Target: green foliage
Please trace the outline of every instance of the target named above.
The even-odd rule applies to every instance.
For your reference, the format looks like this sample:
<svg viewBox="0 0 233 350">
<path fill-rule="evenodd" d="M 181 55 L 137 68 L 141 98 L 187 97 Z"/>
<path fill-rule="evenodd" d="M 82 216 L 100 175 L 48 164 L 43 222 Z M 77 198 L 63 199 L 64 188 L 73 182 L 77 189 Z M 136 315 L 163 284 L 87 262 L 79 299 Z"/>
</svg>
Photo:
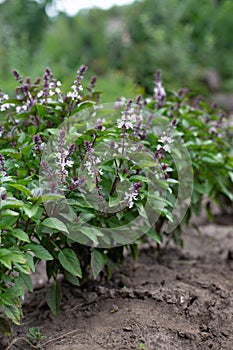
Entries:
<svg viewBox="0 0 233 350">
<path fill-rule="evenodd" d="M 43 69 L 47 66 L 51 66 L 56 75 L 64 84 L 68 91 L 74 69 L 83 62 L 87 64 L 91 71 L 103 77 L 103 81 L 111 79 L 111 88 L 110 95 L 107 90 L 104 98 L 110 102 L 112 95 L 111 91 L 117 91 L 117 97 L 125 95 L 119 85 L 121 79 L 123 86 L 127 86 L 128 78 L 151 94 L 151 79 L 156 66 L 166 72 L 165 81 L 167 86 L 171 89 L 177 89 L 181 86 L 187 86 L 197 93 L 207 94 L 218 87 L 208 87 L 206 83 L 206 77 L 209 71 L 215 71 L 220 74 L 221 82 L 220 89 L 231 91 L 233 86 L 232 49 L 232 15 L 233 5 L 231 0 L 216 1 L 190 0 L 182 2 L 178 0 L 149 0 L 137 1 L 130 5 L 119 7 L 115 7 L 106 11 L 95 8 L 87 11 L 80 11 L 75 17 L 70 17 L 61 12 L 54 18 L 49 18 L 45 11 L 49 3 L 57 1 L 42 1 L 24 0 L 20 1 L 6 0 L 0 7 L 1 12 L 0 31 L 0 79 L 4 85 L 4 90 L 10 92 L 13 87 L 12 82 L 9 78 L 9 72 L 16 66 L 24 73 L 34 77 L 42 74 Z M 119 80 L 115 72 L 122 72 Z"/>
<path fill-rule="evenodd" d="M 145 100 L 139 96 L 135 102 L 121 99 L 115 104 L 100 105 L 100 94 L 94 90 L 95 78 L 86 86 L 82 81 L 86 68 L 82 66 L 78 72 L 74 84 L 68 93 L 61 92 L 61 83 L 55 79 L 48 67 L 41 82 L 22 78 L 17 71 L 13 71 L 19 85 L 12 99 L 2 92 L 0 99 L 0 176 L 0 306 L 3 332 L 9 334 L 7 318 L 18 324 L 22 316 L 21 303 L 26 290 L 33 291 L 30 273 L 35 271 L 35 263 L 45 260 L 48 279 L 53 279 L 54 283 L 47 292 L 46 300 L 53 313 L 58 315 L 62 294 L 57 276 L 62 273 L 69 283 L 76 285 L 86 282 L 92 276 L 96 279 L 102 271 L 107 271 L 107 277 L 111 275 L 111 268 L 116 263 L 123 262 L 125 247 L 137 258 L 139 239 L 154 240 L 159 244 L 168 242 L 171 238 L 182 245 L 182 222 L 175 211 L 180 192 L 179 188 L 185 181 L 185 175 L 182 179 L 179 174 L 188 174 L 186 188 L 192 196 L 185 218 L 187 222 L 193 213 L 199 214 L 204 196 L 216 200 L 222 195 L 232 200 L 233 160 L 231 150 L 231 130 L 226 128 L 224 114 L 201 101 L 196 101 L 185 91 L 169 92 L 166 97 L 159 74 L 156 79 L 155 95 Z M 165 224 L 174 224 L 173 229 L 166 234 Z M 38 332 L 31 331 L 31 336 L 39 336 Z M 185 158 L 185 148 L 190 159 Z M 190 199 L 183 194 L 182 200 Z M 103 154 L 108 156 L 101 161 Z"/>
<path fill-rule="evenodd" d="M 35 347 L 39 349 L 40 348 L 40 344 L 41 342 L 44 338 L 44 337 L 39 328 L 37 327 L 32 327 L 28 329 L 30 330 L 29 331 L 27 335 L 27 336 L 31 342 L 32 342 Z"/>
</svg>

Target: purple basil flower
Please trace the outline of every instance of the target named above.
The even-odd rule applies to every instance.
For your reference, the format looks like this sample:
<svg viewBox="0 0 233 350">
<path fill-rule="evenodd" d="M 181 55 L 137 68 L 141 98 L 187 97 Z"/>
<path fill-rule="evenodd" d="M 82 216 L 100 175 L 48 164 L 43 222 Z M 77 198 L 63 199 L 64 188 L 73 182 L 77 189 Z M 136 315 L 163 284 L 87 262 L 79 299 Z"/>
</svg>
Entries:
<svg viewBox="0 0 233 350">
<path fill-rule="evenodd" d="M 189 92 L 189 89 L 185 88 L 183 88 L 179 90 L 178 95 L 179 99 L 183 99 L 185 95 Z"/>
<path fill-rule="evenodd" d="M 22 77 L 17 70 L 14 69 L 12 72 L 17 81 L 21 84 L 23 84 L 23 78 Z"/>
<path fill-rule="evenodd" d="M 72 143 L 69 148 L 68 150 L 68 154 L 69 156 L 75 152 L 75 145 L 76 144 Z"/>
<path fill-rule="evenodd" d="M 43 150 L 43 144 L 41 139 L 39 135 L 38 134 L 33 136 L 33 140 L 35 144 L 35 149 L 37 154 L 40 154 Z"/>
<path fill-rule="evenodd" d="M 54 174 L 54 173 L 52 169 L 49 165 L 47 161 L 43 160 L 42 159 L 41 164 L 42 170 L 45 175 L 50 179 L 53 179 L 55 175 Z"/>
<path fill-rule="evenodd" d="M 94 75 L 91 79 L 88 89 L 88 90 L 91 96 L 92 92 L 93 93 L 97 79 L 96 75 L 95 77 Z"/>
<path fill-rule="evenodd" d="M 42 79 L 39 77 L 35 80 L 34 85 L 37 86 L 40 84 L 40 83 Z"/>
<path fill-rule="evenodd" d="M 93 152 L 92 146 L 90 141 L 86 140 L 85 139 L 84 144 L 85 150 L 88 152 Z"/>
<path fill-rule="evenodd" d="M 58 143 L 56 157 L 57 159 L 56 164 L 58 165 L 59 169 L 59 170 L 58 174 L 62 182 L 64 181 L 68 174 L 68 172 L 66 169 L 66 167 L 71 167 L 73 164 L 73 162 L 70 157 L 71 153 L 69 152 L 74 150 L 74 144 L 71 144 L 68 151 L 65 147 L 66 140 L 65 142 L 66 131 L 61 129 L 60 134 L 58 139 Z"/>
<path fill-rule="evenodd" d="M 96 120 L 95 129 L 102 131 L 106 130 L 105 129 L 104 125 L 103 127 L 103 122 L 105 122 L 105 119 L 99 118 Z"/>
<path fill-rule="evenodd" d="M 162 85 L 161 73 L 159 70 L 156 72 L 155 81 L 154 96 L 157 103 L 157 107 L 160 108 L 163 106 L 166 98 L 166 93 L 164 87 Z"/>
<path fill-rule="evenodd" d="M 134 183 L 129 189 L 127 193 L 126 191 L 125 198 L 125 199 L 127 202 L 128 207 L 131 208 L 133 207 L 134 201 L 136 201 L 137 200 L 140 193 L 140 188 L 142 188 L 142 183 L 140 182 L 136 183 Z"/>
<path fill-rule="evenodd" d="M 58 187 L 58 185 L 56 181 L 51 181 L 50 184 L 50 193 L 57 193 Z"/>
<path fill-rule="evenodd" d="M 0 153 L 0 171 L 4 173 L 5 175 L 6 173 L 7 168 L 5 166 L 5 159 L 4 155 Z"/>
<path fill-rule="evenodd" d="M 72 180 L 72 182 L 70 186 L 70 191 L 73 191 L 84 184 L 86 180 L 86 178 L 84 177 L 79 177 L 81 178 L 75 177 Z"/>
<path fill-rule="evenodd" d="M 79 92 L 83 90 L 83 86 L 82 86 L 81 82 L 83 78 L 84 74 L 88 68 L 87 66 L 82 65 L 78 71 L 77 72 L 76 80 L 74 81 L 74 85 L 72 85 L 71 89 L 74 91 L 68 92 L 67 97 L 71 97 L 73 99 L 81 99 L 81 95 L 80 97 Z"/>
</svg>

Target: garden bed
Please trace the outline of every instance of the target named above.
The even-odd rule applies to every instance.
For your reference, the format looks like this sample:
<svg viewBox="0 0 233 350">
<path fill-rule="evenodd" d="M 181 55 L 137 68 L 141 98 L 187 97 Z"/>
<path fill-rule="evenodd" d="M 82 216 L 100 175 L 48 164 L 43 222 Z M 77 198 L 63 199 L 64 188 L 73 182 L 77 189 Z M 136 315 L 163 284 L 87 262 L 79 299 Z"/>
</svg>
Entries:
<svg viewBox="0 0 233 350">
<path fill-rule="evenodd" d="M 44 350 L 88 350 L 113 349 L 117 350 L 136 349 L 158 350 L 197 349 L 232 349 L 233 339 L 233 236 L 233 222 L 231 217 L 216 217 L 214 223 L 209 224 L 202 220 L 198 222 L 200 233 L 198 233 L 190 226 L 185 229 L 183 250 L 171 247 L 159 255 L 152 249 L 146 247 L 141 249 L 138 261 L 133 261 L 131 257 L 127 257 L 124 265 L 114 272 L 112 281 L 105 283 L 89 282 L 87 289 L 82 289 L 63 283 L 63 298 L 59 317 L 53 316 L 45 301 L 46 285 L 39 289 L 25 301 L 24 310 L 24 316 L 21 327 L 15 326 L 12 338 L 25 336 L 29 327 L 39 327 L 41 332 L 45 337 L 41 342 Z M 18 341 L 10 349 L 32 349 L 23 341 Z"/>
</svg>

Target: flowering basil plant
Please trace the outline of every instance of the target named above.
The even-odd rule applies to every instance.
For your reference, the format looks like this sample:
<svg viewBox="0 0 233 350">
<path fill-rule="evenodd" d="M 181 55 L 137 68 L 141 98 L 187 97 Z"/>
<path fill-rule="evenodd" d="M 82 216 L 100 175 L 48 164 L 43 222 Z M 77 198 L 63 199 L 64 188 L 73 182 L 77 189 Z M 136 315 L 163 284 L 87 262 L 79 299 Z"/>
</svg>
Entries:
<svg viewBox="0 0 233 350">
<path fill-rule="evenodd" d="M 87 66 L 81 66 L 69 93 L 62 93 L 62 83 L 55 79 L 50 69 L 46 69 L 44 77 L 33 82 L 28 78 L 23 79 L 17 71 L 12 72 L 18 83 L 15 98 L 10 98 L 5 92 L 0 93 L 0 243 L 0 308 L 5 326 L 5 332 L 10 333 L 4 316 L 19 324 L 22 315 L 21 304 L 26 289 L 32 292 L 33 288 L 30 276 L 39 261 L 46 261 L 46 270 L 49 279 L 53 278 L 54 282 L 47 294 L 47 303 L 56 315 L 61 296 L 57 275 L 62 273 L 67 281 L 75 285 L 88 281 L 90 274 L 95 278 L 100 274 L 109 278 L 112 264 L 123 260 L 123 249 L 129 249 L 136 258 L 138 254 L 137 244 L 142 240 L 154 240 L 159 244 L 166 242 L 171 236 L 177 243 L 182 243 L 181 229 L 182 223 L 187 221 L 193 212 L 197 214 L 204 196 L 217 200 L 223 195 L 232 201 L 231 185 L 233 164 L 230 149 L 231 132 L 226 128 L 227 118 L 214 106 L 210 107 L 200 100 L 190 103 L 190 94 L 183 89 L 177 93 L 166 92 L 162 84 L 160 72 L 156 75 L 154 95 L 145 99 L 140 96 L 133 100 L 119 99 L 114 103 L 101 104 L 101 94 L 95 91 L 96 77 L 92 78 L 88 86 L 84 86 L 83 79 Z"/>
</svg>

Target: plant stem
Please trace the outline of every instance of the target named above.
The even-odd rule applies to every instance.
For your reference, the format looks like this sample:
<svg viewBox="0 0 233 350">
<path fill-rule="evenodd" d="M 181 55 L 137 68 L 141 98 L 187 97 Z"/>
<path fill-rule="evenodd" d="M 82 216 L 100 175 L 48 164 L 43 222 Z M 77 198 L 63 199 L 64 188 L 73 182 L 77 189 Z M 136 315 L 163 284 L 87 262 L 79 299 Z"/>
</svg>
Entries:
<svg viewBox="0 0 233 350">
<path fill-rule="evenodd" d="M 10 350 L 13 345 L 17 342 L 19 341 L 23 341 L 30 345 L 33 349 L 37 349 L 38 350 L 38 346 L 35 346 L 29 341 L 25 338 L 23 337 L 19 337 L 14 339 L 13 339 L 10 344 L 9 344 L 5 350 Z"/>
</svg>

